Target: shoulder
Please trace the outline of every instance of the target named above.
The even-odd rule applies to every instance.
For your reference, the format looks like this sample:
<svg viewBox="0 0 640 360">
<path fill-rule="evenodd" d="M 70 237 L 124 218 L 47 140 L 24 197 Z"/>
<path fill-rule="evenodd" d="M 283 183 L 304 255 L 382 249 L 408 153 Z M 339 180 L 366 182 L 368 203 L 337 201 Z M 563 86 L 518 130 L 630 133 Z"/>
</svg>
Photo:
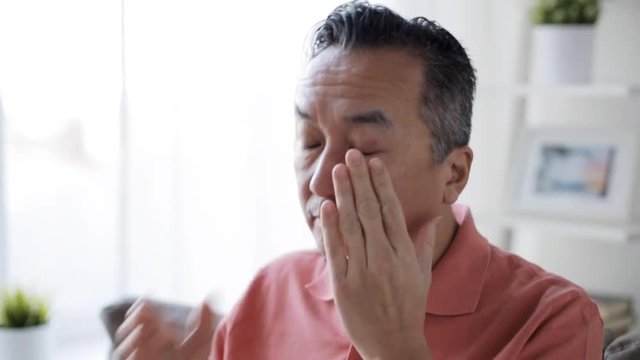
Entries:
<svg viewBox="0 0 640 360">
<path fill-rule="evenodd" d="M 523 313 L 540 321 L 551 318 L 560 317 L 580 323 L 600 322 L 599 314 L 596 306 L 591 297 L 583 288 L 560 276 L 546 271 L 542 268 L 514 254 L 509 253 L 492 246 L 492 255 L 490 263 L 486 286 L 493 291 L 495 301 L 502 304 L 515 303 L 519 304 Z"/>
<path fill-rule="evenodd" d="M 311 282 L 324 265 L 324 257 L 318 250 L 306 250 L 286 254 L 273 260 L 259 270 L 253 282 L 268 282 L 276 280 L 282 280 L 286 279 L 298 282 Z"/>
<path fill-rule="evenodd" d="M 528 261 L 519 256 L 491 246 L 491 257 L 487 281 L 502 285 L 505 291 L 514 294 L 530 293 L 533 292 L 538 294 L 542 298 L 589 298 L 588 294 L 581 287 L 558 275 L 548 272 L 539 266 Z"/>
<path fill-rule="evenodd" d="M 483 297 L 483 307 L 510 327 L 519 329 L 510 340 L 512 352 L 509 357 L 513 357 L 534 358 L 543 358 L 551 356 L 555 358 L 575 358 L 596 359 L 600 355 L 603 332 L 603 326 L 597 307 L 589 295 L 583 288 L 560 276 L 546 271 L 540 267 L 516 255 L 492 247 L 492 256 L 485 284 L 486 293 Z"/>
</svg>

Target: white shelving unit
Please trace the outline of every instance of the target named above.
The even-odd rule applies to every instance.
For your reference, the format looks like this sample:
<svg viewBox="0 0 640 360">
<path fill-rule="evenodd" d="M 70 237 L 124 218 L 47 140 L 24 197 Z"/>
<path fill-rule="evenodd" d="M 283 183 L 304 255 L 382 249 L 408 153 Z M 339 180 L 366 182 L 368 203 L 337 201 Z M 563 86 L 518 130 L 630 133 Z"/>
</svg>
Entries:
<svg viewBox="0 0 640 360">
<path fill-rule="evenodd" d="M 605 98 L 627 98 L 636 96 L 640 96 L 640 85 L 630 84 L 597 84 L 575 85 L 566 85 L 548 86 L 521 84 L 513 85 L 502 85 L 486 87 L 479 89 L 479 94 L 498 94 L 513 97 L 525 98 L 532 97 L 550 97 L 607 99 Z"/>
<path fill-rule="evenodd" d="M 549 232 L 556 234 L 567 236 L 583 238 L 607 242 L 622 244 L 633 242 L 640 242 L 640 223 L 614 223 L 596 222 L 584 220 L 562 219 L 532 215 L 501 213 L 496 213 L 492 214 L 479 214 L 478 221 L 484 224 L 498 227 L 509 230 L 528 229 L 535 229 L 536 231 Z"/>
<path fill-rule="evenodd" d="M 621 244 L 636 242 L 640 242 L 640 219 L 627 223 L 608 223 L 589 220 L 569 219 L 563 219 L 534 215 L 513 213 L 508 211 L 510 204 L 508 198 L 503 207 L 503 212 L 495 213 L 479 214 L 478 221 L 483 224 L 497 227 L 504 230 L 509 245 L 513 231 L 528 229 L 549 232 L 560 235 L 571 236 Z M 514 115 L 514 126 L 512 134 L 516 140 L 526 124 L 525 111 L 527 101 L 532 98 L 587 99 L 599 100 L 614 99 L 640 99 L 640 84 L 609 83 L 611 84 L 542 85 L 519 84 L 501 85 L 480 88 L 478 92 L 480 96 L 505 96 L 518 102 Z"/>
</svg>

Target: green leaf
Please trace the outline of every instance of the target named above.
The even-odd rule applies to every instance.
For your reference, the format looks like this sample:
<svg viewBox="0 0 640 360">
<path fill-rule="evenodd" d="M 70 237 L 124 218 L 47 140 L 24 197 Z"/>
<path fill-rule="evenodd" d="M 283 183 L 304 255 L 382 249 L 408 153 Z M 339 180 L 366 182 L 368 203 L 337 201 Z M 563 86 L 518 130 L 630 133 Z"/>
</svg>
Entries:
<svg viewBox="0 0 640 360">
<path fill-rule="evenodd" d="M 591 24 L 595 23 L 598 17 L 599 9 L 599 0 L 539 0 L 531 9 L 530 15 L 533 23 L 538 24 Z"/>
<path fill-rule="evenodd" d="M 5 327 L 17 328 L 40 325 L 46 323 L 49 319 L 49 306 L 42 298 L 25 293 L 23 290 L 19 289 L 11 293 L 5 290 L 2 295 L 2 301 L 0 304 L 0 326 Z"/>
</svg>

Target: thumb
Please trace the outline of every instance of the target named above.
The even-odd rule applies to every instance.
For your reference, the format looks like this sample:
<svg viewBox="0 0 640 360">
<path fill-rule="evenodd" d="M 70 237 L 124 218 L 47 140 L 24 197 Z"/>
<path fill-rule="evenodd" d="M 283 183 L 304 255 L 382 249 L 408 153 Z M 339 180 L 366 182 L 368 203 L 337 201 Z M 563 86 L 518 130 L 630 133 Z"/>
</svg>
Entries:
<svg viewBox="0 0 640 360">
<path fill-rule="evenodd" d="M 193 325 L 189 330 L 190 332 L 182 343 L 181 348 L 182 346 L 183 353 L 190 354 L 201 350 L 203 346 L 207 346 L 211 343 L 213 334 L 215 330 L 214 325 L 214 314 L 210 307 L 207 303 L 203 303 L 200 307 Z"/>
<path fill-rule="evenodd" d="M 443 216 L 439 216 L 427 222 L 418 232 L 417 239 L 415 240 L 416 254 L 418 261 L 422 271 L 425 275 L 431 272 L 435 248 L 437 227 Z"/>
</svg>

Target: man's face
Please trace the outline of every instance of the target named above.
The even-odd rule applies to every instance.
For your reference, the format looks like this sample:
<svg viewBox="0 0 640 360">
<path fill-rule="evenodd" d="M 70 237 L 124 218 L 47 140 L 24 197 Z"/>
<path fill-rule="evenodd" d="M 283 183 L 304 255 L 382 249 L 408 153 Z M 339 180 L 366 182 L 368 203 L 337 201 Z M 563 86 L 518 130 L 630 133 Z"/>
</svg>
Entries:
<svg viewBox="0 0 640 360">
<path fill-rule="evenodd" d="M 424 222 L 442 213 L 444 209 L 443 193 L 447 179 L 441 166 L 433 165 L 431 147 L 432 138 L 429 130 L 419 114 L 423 69 L 419 59 L 402 50 L 396 49 L 355 50 L 347 52 L 331 46 L 309 62 L 304 76 L 300 81 L 296 96 L 296 127 L 295 166 L 300 200 L 307 222 L 313 233 L 320 251 L 324 250 L 319 216 L 320 206 L 324 199 L 335 199 L 331 173 L 334 166 L 339 163 L 344 163 L 347 150 L 353 148 L 360 150 L 367 158 L 378 157 L 384 162 L 392 177 L 396 192 L 402 205 L 410 234 L 415 235 Z"/>
</svg>

